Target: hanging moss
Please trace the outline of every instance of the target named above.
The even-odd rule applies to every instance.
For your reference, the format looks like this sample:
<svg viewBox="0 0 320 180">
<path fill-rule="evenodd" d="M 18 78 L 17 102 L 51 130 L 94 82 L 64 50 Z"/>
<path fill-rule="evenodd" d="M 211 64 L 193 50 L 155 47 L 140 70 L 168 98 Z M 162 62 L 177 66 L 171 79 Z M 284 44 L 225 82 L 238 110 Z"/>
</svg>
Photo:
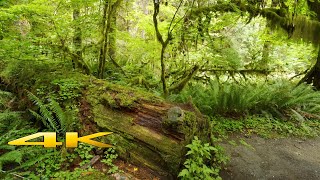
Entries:
<svg viewBox="0 0 320 180">
<path fill-rule="evenodd" d="M 305 17 L 301 16 L 297 16 L 294 20 L 293 25 L 294 23 L 294 28 L 293 37 L 296 38 L 301 38 L 305 40 L 313 42 L 315 44 L 319 44 L 320 42 L 320 24 L 318 21 L 310 20 Z"/>
<path fill-rule="evenodd" d="M 320 21 L 319 23 L 320 15 L 320 3 L 315 4 L 313 3 L 309 3 L 310 10 L 314 10 L 318 17 L 318 20 L 313 20 L 305 16 L 295 16 L 293 19 L 291 14 L 287 11 L 288 7 L 281 7 L 280 9 L 274 8 L 261 8 L 254 5 L 247 4 L 240 1 L 236 3 L 220 3 L 212 6 L 194 9 L 189 16 L 191 19 L 196 17 L 199 15 L 204 14 L 210 12 L 233 12 L 237 13 L 241 12 L 245 12 L 249 14 L 249 19 L 256 17 L 261 16 L 269 20 L 272 23 L 269 23 L 272 29 L 276 29 L 280 28 L 285 30 L 288 32 L 289 36 L 295 39 L 309 41 L 317 45 L 320 43 Z"/>
</svg>

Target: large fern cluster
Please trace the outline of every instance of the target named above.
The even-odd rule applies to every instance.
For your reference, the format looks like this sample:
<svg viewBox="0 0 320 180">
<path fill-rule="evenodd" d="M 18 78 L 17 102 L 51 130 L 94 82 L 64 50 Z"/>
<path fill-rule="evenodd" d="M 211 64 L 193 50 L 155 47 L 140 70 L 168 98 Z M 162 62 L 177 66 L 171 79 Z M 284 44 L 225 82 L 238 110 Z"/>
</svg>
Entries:
<svg viewBox="0 0 320 180">
<path fill-rule="evenodd" d="M 36 133 L 39 129 L 35 129 L 28 125 L 28 121 L 23 120 L 23 112 L 17 112 L 10 110 L 7 108 L 0 108 L 0 179 L 10 179 L 18 175 L 20 177 L 19 172 L 36 168 L 38 174 L 42 174 L 44 170 L 49 169 L 47 173 L 50 172 L 53 167 L 57 170 L 61 165 L 60 161 L 64 161 L 61 158 L 61 152 L 55 150 L 51 151 L 37 146 L 11 146 L 6 143 L 12 140 Z M 58 102 L 50 99 L 48 103 L 46 103 L 31 93 L 28 94 L 30 100 L 31 100 L 36 104 L 38 109 L 35 111 L 30 110 L 31 114 L 44 125 L 46 129 L 60 133 L 64 133 L 67 128 L 69 115 L 63 111 Z M 10 93 L 2 92 L 0 90 L 0 100 L 3 100 L 3 107 L 6 107 L 8 103 L 12 98 Z M 26 173 L 27 176 L 30 176 L 30 173 Z"/>
<path fill-rule="evenodd" d="M 204 113 L 210 116 L 219 115 L 234 117 L 255 114 L 267 114 L 280 117 L 295 116 L 300 115 L 303 117 L 309 117 L 318 118 L 320 111 L 320 92 L 314 91 L 311 86 L 305 85 L 303 84 L 297 87 L 289 83 L 281 82 L 270 84 L 247 84 L 243 85 L 235 84 L 224 84 L 220 85 L 217 83 L 212 82 L 209 87 L 197 86 L 192 86 L 188 88 L 178 96 L 172 97 L 174 101 L 187 102 L 192 96 L 193 103 Z"/>
<path fill-rule="evenodd" d="M 59 104 L 59 103 L 52 99 L 50 99 L 50 103 L 48 104 L 44 104 L 44 102 L 36 96 L 30 92 L 28 94 L 29 99 L 33 101 L 33 103 L 37 105 L 39 109 L 39 113 L 36 112 L 32 110 L 29 110 L 36 119 L 41 121 L 46 128 L 55 132 L 60 133 L 66 132 L 67 127 L 69 122 L 69 118 L 68 113 L 64 112 Z"/>
</svg>

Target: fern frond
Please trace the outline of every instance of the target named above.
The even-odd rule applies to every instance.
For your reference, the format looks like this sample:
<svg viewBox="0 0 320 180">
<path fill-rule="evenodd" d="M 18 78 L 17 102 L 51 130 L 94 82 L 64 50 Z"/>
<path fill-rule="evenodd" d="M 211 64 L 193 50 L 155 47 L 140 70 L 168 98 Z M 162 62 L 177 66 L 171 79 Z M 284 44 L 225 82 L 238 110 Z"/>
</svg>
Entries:
<svg viewBox="0 0 320 180">
<path fill-rule="evenodd" d="M 60 106 L 59 103 L 52 99 L 50 104 L 53 111 L 57 117 L 59 121 L 60 125 L 60 129 L 62 132 L 66 132 L 67 121 L 67 117 L 65 113 Z"/>
<path fill-rule="evenodd" d="M 52 114 L 48 109 L 46 106 L 40 99 L 30 92 L 28 92 L 28 95 L 29 99 L 33 101 L 39 108 L 40 112 L 43 117 L 47 122 L 47 124 L 49 124 L 50 129 L 55 130 L 53 131 L 59 132 L 58 124 L 54 118 Z"/>
<path fill-rule="evenodd" d="M 0 95 L 1 97 L 5 97 L 8 98 L 13 96 L 13 94 L 9 92 L 5 91 L 1 91 L 0 89 Z"/>
<path fill-rule="evenodd" d="M 293 109 L 290 109 L 293 114 L 292 117 L 296 119 L 295 120 L 299 121 L 300 122 L 304 122 L 305 121 L 305 117 L 304 119 L 303 115 L 300 114 L 300 113 Z"/>
<path fill-rule="evenodd" d="M 36 112 L 32 110 L 29 109 L 29 112 L 39 121 L 41 121 L 46 128 L 51 129 L 51 127 L 47 122 L 45 118 L 44 118 Z"/>
<path fill-rule="evenodd" d="M 12 112 L 7 111 L 0 113 L 0 133 L 3 133 L 7 131 L 12 129 L 17 126 L 21 126 L 22 125 L 20 121 L 21 121 L 21 113 L 19 112 Z"/>
</svg>

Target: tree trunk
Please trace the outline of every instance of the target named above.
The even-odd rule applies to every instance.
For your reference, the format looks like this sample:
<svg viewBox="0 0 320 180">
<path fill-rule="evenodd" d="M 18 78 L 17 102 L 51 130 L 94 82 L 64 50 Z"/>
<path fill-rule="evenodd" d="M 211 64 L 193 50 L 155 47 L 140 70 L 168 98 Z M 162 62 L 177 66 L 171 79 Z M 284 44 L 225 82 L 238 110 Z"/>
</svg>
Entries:
<svg viewBox="0 0 320 180">
<path fill-rule="evenodd" d="M 164 55 L 167 45 L 168 44 L 162 44 L 161 57 L 160 56 L 161 60 L 160 58 L 161 64 L 161 78 L 163 89 L 164 97 L 166 98 L 169 94 L 166 81 L 166 69 Z"/>
<path fill-rule="evenodd" d="M 264 44 L 262 54 L 262 59 L 260 64 L 260 68 L 258 68 L 262 70 L 266 70 L 270 69 L 268 67 L 269 58 L 270 54 L 271 43 L 269 41 L 265 41 Z"/>
<path fill-rule="evenodd" d="M 306 82 L 307 84 L 311 84 L 318 90 L 320 90 L 320 49 L 319 47 L 317 61 L 315 65 L 312 68 L 306 75 L 303 79 L 300 80 L 299 84 Z"/>
<path fill-rule="evenodd" d="M 110 26 L 110 30 L 109 34 L 110 34 L 109 38 L 108 47 L 108 52 L 110 59 L 113 63 L 114 64 L 116 64 L 116 29 L 117 19 L 116 15 L 113 15 L 111 18 Z"/>
<path fill-rule="evenodd" d="M 156 33 L 157 40 L 159 41 L 162 47 L 161 50 L 160 62 L 161 64 L 161 78 L 163 90 L 164 95 L 165 99 L 169 94 L 167 86 L 166 77 L 166 72 L 165 59 L 164 54 L 167 47 L 169 43 L 171 36 L 170 38 L 170 33 L 168 33 L 168 36 L 165 42 L 159 30 L 158 26 L 158 22 L 157 17 L 159 13 L 160 9 L 160 5 L 158 1 L 157 4 L 154 0 L 154 9 L 153 20 Z"/>
<path fill-rule="evenodd" d="M 72 61 L 73 67 L 74 69 L 78 68 L 82 70 L 87 74 L 90 74 L 90 70 L 88 66 L 86 64 L 83 59 L 82 52 L 82 32 L 80 27 L 77 23 L 79 22 L 77 22 L 80 17 L 80 9 L 76 7 L 73 11 L 73 20 L 75 25 L 74 26 L 74 32 L 73 43 L 76 49 L 74 53 L 73 52 L 69 52 L 72 54 Z"/>
<path fill-rule="evenodd" d="M 103 27 L 103 38 L 102 46 L 100 52 L 99 64 L 98 75 L 100 79 L 104 79 L 104 74 L 107 54 L 105 53 L 111 53 L 113 54 L 108 54 L 111 60 L 115 62 L 112 56 L 114 56 L 115 52 L 114 47 L 110 47 L 110 43 L 112 44 L 114 42 L 115 47 L 115 38 L 116 37 L 111 37 L 115 34 L 110 33 L 116 29 L 112 27 L 113 23 L 115 26 L 116 22 L 115 23 L 116 19 L 117 11 L 120 5 L 123 0 L 117 0 L 115 3 L 111 4 L 111 0 L 107 0 L 105 4 L 104 10 L 103 21 L 102 23 Z M 113 42 L 112 41 L 113 38 L 114 38 Z"/>
<path fill-rule="evenodd" d="M 103 61 L 105 61 L 106 57 L 105 58 L 106 54 L 105 46 L 106 38 L 105 34 L 106 28 L 106 23 L 107 19 L 108 9 L 109 4 L 107 0 L 103 0 L 105 1 L 103 9 L 103 14 L 102 23 L 102 40 L 101 44 L 99 60 L 98 75 L 99 78 L 103 77 L 103 73 L 104 69 L 101 69 L 103 65 Z"/>
<path fill-rule="evenodd" d="M 143 0 L 139 3 L 141 3 L 141 7 L 144 14 L 144 15 L 148 15 L 149 13 L 148 6 L 148 2 L 150 1 L 146 0 Z M 141 37 L 142 39 L 146 39 L 146 33 L 144 29 L 142 29 L 141 33 Z"/>
<path fill-rule="evenodd" d="M 318 43 L 318 55 L 316 63 L 312 68 L 306 75 L 299 83 L 300 84 L 304 82 L 308 83 L 306 84 L 311 84 L 318 90 L 320 90 L 320 46 Z M 308 1 L 308 4 L 309 8 L 317 14 L 317 19 L 320 23 L 320 2 L 316 1 L 312 2 L 313 1 Z"/>
<path fill-rule="evenodd" d="M 77 55 L 75 56 L 73 56 L 72 60 L 74 68 L 79 67 L 79 62 L 82 57 L 81 47 L 82 45 L 82 39 L 81 34 L 82 36 L 81 28 L 77 25 L 76 25 L 78 18 L 79 20 L 80 14 L 80 10 L 77 8 L 76 7 L 73 11 L 73 20 L 75 23 L 73 42 L 76 50 L 75 54 Z"/>
<path fill-rule="evenodd" d="M 117 17 L 115 13 L 111 18 L 110 26 L 109 37 L 108 50 L 108 54 L 110 61 L 116 68 L 120 70 L 122 74 L 126 76 L 126 74 L 122 68 L 117 62 L 116 51 L 116 41 L 117 21 Z"/>
</svg>

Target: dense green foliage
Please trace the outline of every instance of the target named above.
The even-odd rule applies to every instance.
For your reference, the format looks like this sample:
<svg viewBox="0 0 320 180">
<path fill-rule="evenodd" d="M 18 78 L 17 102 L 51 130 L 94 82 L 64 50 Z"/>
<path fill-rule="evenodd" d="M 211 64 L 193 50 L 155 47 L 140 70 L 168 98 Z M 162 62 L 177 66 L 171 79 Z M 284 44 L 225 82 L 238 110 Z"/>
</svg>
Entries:
<svg viewBox="0 0 320 180">
<path fill-rule="evenodd" d="M 319 110 L 320 96 L 319 92 L 315 91 L 309 86 L 303 84 L 296 87 L 290 83 L 282 81 L 281 82 L 250 84 L 246 83 L 240 84 L 224 84 L 220 85 L 213 82 L 208 86 L 204 87 L 200 85 L 195 85 L 188 88 L 178 96 L 172 96 L 176 101 L 187 102 L 192 96 L 193 103 L 199 107 L 200 111 L 210 116 L 220 115 L 232 117 L 242 117 L 247 115 L 262 114 L 270 115 L 276 117 L 283 117 L 287 116 L 291 117 L 300 112 L 301 116 L 308 115 L 315 117 L 319 114 Z"/>
<path fill-rule="evenodd" d="M 320 131 L 320 95 L 319 91 L 320 87 L 320 2 L 316 0 L 265 0 L 261 1 L 249 0 L 181 0 L 155 1 L 139 0 L 132 1 L 114 0 L 73 0 L 69 1 L 51 0 L 8 0 L 0 2 L 0 174 L 0 178 L 28 177 L 32 179 L 43 178 L 72 179 L 84 178 L 85 173 L 102 176 L 96 169 L 84 168 L 95 156 L 96 148 L 82 144 L 74 150 L 67 150 L 63 147 L 49 150 L 37 147 L 15 147 L 6 145 L 8 141 L 37 132 L 50 131 L 59 132 L 58 139 L 64 142 L 64 133 L 70 131 L 78 131 L 84 134 L 88 133 L 85 128 L 92 127 L 84 119 L 92 119 L 91 115 L 80 111 L 86 108 L 82 101 L 87 90 L 99 85 L 92 83 L 92 79 L 98 78 L 111 84 L 110 89 L 119 85 L 123 90 L 115 102 L 113 93 L 104 94 L 103 98 L 112 110 L 132 110 L 131 105 L 139 98 L 152 94 L 173 103 L 192 104 L 210 120 L 205 130 L 211 135 L 209 139 L 200 139 L 196 138 L 186 146 L 188 152 L 179 177 L 183 179 L 202 179 L 219 178 L 220 165 L 226 163 L 221 147 L 216 144 L 231 132 L 239 132 L 247 135 L 256 134 L 266 137 L 272 137 L 292 135 L 297 136 L 317 136 Z M 108 169 L 107 173 L 114 174 L 122 171 L 112 162 L 118 157 L 116 149 L 104 150 L 101 161 Z M 131 89 L 140 93 L 131 93 Z"/>
</svg>

